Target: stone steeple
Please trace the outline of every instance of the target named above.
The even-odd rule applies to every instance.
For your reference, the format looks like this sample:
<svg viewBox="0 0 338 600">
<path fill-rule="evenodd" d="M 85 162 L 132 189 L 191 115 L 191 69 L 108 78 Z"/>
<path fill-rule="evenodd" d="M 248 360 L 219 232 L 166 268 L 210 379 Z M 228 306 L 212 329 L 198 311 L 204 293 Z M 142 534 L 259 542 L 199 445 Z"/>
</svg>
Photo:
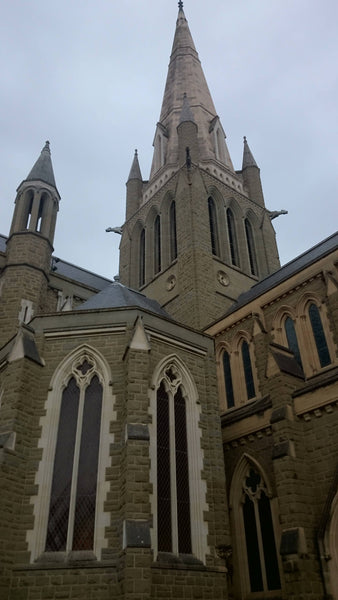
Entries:
<svg viewBox="0 0 338 600">
<path fill-rule="evenodd" d="M 136 149 L 135 152 L 131 168 L 129 175 L 128 180 L 129 181 L 133 179 L 138 179 L 142 181 L 142 177 L 138 158 L 138 153 Z"/>
<path fill-rule="evenodd" d="M 185 96 L 198 128 L 199 153 L 201 161 L 216 160 L 221 162 L 233 172 L 233 167 L 228 150 L 225 143 L 225 136 L 214 105 L 190 31 L 183 9 L 182 4 L 180 4 L 175 33 L 159 121 L 154 140 L 154 155 L 150 177 L 150 181 L 162 167 L 176 165 L 179 153 L 176 127 L 179 125 L 182 112 L 182 101 Z"/>
</svg>

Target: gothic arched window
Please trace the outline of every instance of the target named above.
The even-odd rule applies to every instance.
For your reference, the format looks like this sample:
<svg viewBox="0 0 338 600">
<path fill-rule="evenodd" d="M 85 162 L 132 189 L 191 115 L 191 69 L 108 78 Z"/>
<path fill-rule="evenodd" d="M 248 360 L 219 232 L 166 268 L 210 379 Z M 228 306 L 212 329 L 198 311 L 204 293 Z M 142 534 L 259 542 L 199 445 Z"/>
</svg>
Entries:
<svg viewBox="0 0 338 600">
<path fill-rule="evenodd" d="M 63 391 L 62 396 L 54 461 L 45 550 L 50 551 L 93 550 L 94 546 L 95 513 L 96 505 L 99 447 L 102 405 L 102 386 L 98 377 L 94 372 L 94 365 L 84 359 L 82 363 L 76 366 L 76 373 L 71 377 Z"/>
<path fill-rule="evenodd" d="M 257 276 L 258 274 L 257 262 L 256 255 L 254 239 L 252 226 L 249 220 L 245 218 L 245 229 L 247 245 L 249 259 L 250 269 L 251 274 Z"/>
<path fill-rule="evenodd" d="M 180 386 L 174 395 L 167 393 L 163 380 L 157 392 L 157 515 L 158 551 L 191 554 L 191 531 L 188 458 L 187 447 L 186 405 Z M 175 498 L 175 504 L 172 503 L 172 498 Z"/>
<path fill-rule="evenodd" d="M 327 366 L 331 363 L 331 360 L 327 344 L 323 327 L 318 307 L 313 303 L 311 303 L 308 310 L 313 335 L 317 351 L 320 364 L 321 368 Z"/>
<path fill-rule="evenodd" d="M 288 316 L 285 321 L 284 325 L 289 349 L 292 351 L 298 364 L 302 367 L 302 364 L 298 341 L 295 328 L 294 321 Z"/>
<path fill-rule="evenodd" d="M 154 270 L 155 274 L 159 273 L 161 270 L 161 228 L 160 217 L 158 214 L 155 219 L 154 226 Z"/>
<path fill-rule="evenodd" d="M 255 389 L 253 374 L 250 353 L 249 347 L 247 342 L 243 340 L 241 347 L 242 358 L 244 375 L 245 382 L 247 395 L 248 400 L 255 397 L 256 394 Z"/>
<path fill-rule="evenodd" d="M 170 232 L 170 259 L 172 263 L 177 257 L 177 244 L 176 221 L 176 205 L 174 199 L 171 203 L 169 213 L 169 218 L 170 224 L 169 222 Z"/>
<path fill-rule="evenodd" d="M 140 239 L 139 258 L 139 286 L 143 286 L 145 283 L 145 229 L 143 228 L 140 235 Z"/>
<path fill-rule="evenodd" d="M 223 353 L 223 368 L 224 380 L 226 395 L 226 400 L 227 408 L 233 408 L 235 403 L 234 401 L 234 397 L 232 377 L 229 352 L 225 351 Z"/>
<path fill-rule="evenodd" d="M 212 254 L 219 257 L 219 243 L 217 227 L 217 222 L 216 207 L 213 199 L 210 196 L 208 199 L 208 205 L 209 221 L 211 241 Z"/>
<path fill-rule="evenodd" d="M 250 590 L 252 592 L 261 592 L 279 590 L 281 586 L 273 523 L 270 501 L 268 491 L 265 483 L 260 473 L 250 465 L 247 470 L 242 483 L 242 512 Z"/>
<path fill-rule="evenodd" d="M 238 248 L 237 241 L 234 216 L 232 212 L 229 208 L 227 211 L 227 224 L 229 241 L 231 261 L 234 266 L 239 266 Z"/>
</svg>

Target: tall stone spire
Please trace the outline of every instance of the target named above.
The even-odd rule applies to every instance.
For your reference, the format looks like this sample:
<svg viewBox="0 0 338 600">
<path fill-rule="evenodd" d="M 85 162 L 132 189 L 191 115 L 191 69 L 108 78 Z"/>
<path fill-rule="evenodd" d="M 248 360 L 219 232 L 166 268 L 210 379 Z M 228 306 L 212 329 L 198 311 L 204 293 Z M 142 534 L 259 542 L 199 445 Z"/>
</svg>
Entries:
<svg viewBox="0 0 338 600">
<path fill-rule="evenodd" d="M 45 145 L 43 148 L 39 157 L 32 168 L 25 181 L 42 181 L 54 187 L 56 187 L 55 179 L 53 169 L 51 158 L 50 146 L 50 142 L 46 141 Z"/>
<path fill-rule="evenodd" d="M 160 116 L 154 141 L 154 157 L 150 176 L 150 180 L 162 166 L 177 164 L 178 158 L 177 127 L 180 121 L 182 109 L 182 99 L 186 93 L 186 101 L 194 116 L 194 120 L 198 128 L 198 136 L 201 161 L 213 159 L 220 160 L 233 171 L 231 160 L 224 139 L 224 133 L 221 127 L 211 95 L 208 87 L 183 8 L 183 2 L 180 2 L 178 16 L 163 99 Z M 223 138 L 224 149 L 219 153 L 217 148 L 220 142 L 216 141 L 217 133 L 217 125 Z"/>
</svg>

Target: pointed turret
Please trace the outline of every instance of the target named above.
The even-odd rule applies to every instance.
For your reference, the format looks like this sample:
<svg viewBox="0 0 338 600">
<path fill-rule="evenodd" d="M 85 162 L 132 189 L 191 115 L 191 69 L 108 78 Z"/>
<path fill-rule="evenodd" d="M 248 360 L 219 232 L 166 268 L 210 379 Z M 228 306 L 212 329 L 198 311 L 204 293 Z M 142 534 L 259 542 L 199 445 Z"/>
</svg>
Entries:
<svg viewBox="0 0 338 600">
<path fill-rule="evenodd" d="M 54 187 L 56 187 L 55 179 L 53 169 L 51 158 L 50 146 L 50 142 L 46 141 L 44 148 L 42 150 L 40 155 L 27 177 L 25 181 L 32 181 L 36 180 L 45 182 Z"/>
<path fill-rule="evenodd" d="M 242 169 L 244 169 L 247 167 L 253 167 L 251 166 L 257 167 L 257 164 L 255 160 L 247 142 L 246 136 L 244 136 L 244 145 L 243 154 Z"/>
<path fill-rule="evenodd" d="M 136 149 L 134 156 L 127 183 L 126 217 L 126 221 L 137 211 L 140 205 L 142 198 L 143 183 L 138 157 L 138 153 Z"/>
<path fill-rule="evenodd" d="M 262 206 L 265 206 L 263 193 L 260 175 L 260 171 L 255 160 L 247 142 L 245 135 L 244 137 L 243 159 L 242 164 L 242 171 L 244 187 L 245 187 L 248 193 L 250 198 Z"/>
<path fill-rule="evenodd" d="M 183 9 L 182 3 L 179 3 L 179 10 L 167 77 L 159 122 L 157 126 L 154 142 L 154 156 L 151 170 L 150 179 L 165 165 L 176 166 L 178 162 L 178 152 L 177 127 L 181 121 L 182 105 L 182 98 L 186 92 L 198 131 L 199 151 L 201 161 L 217 160 L 233 171 L 233 167 L 228 150 L 225 143 L 224 135 L 200 62 Z M 213 126 L 217 120 L 218 127 Z"/>
<path fill-rule="evenodd" d="M 49 142 L 46 142 L 39 157 L 27 177 L 18 187 L 13 218 L 9 237 L 7 241 L 6 264 L 4 269 L 3 282 L 3 302 L 4 310 L 8 316 L 7 321 L 8 326 L 3 328 L 0 338 L 0 345 L 15 333 L 17 325 L 21 323 L 27 323 L 36 313 L 43 312 L 47 297 L 55 228 L 60 197 L 56 187 L 51 158 Z"/>
<path fill-rule="evenodd" d="M 142 181 L 142 177 L 138 158 L 138 152 L 136 148 L 135 150 L 134 158 L 133 160 L 128 179 L 128 182 L 133 179 L 138 179 Z"/>
</svg>

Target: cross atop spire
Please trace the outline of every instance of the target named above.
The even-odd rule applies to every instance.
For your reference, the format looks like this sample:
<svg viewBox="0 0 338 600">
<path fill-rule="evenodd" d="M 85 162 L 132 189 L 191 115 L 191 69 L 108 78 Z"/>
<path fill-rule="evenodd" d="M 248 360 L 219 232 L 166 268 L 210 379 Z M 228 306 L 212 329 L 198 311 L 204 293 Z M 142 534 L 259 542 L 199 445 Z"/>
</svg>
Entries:
<svg viewBox="0 0 338 600">
<path fill-rule="evenodd" d="M 179 0 L 178 4 L 179 10 L 182 10 L 183 12 L 183 1 L 181 0 Z"/>
</svg>

